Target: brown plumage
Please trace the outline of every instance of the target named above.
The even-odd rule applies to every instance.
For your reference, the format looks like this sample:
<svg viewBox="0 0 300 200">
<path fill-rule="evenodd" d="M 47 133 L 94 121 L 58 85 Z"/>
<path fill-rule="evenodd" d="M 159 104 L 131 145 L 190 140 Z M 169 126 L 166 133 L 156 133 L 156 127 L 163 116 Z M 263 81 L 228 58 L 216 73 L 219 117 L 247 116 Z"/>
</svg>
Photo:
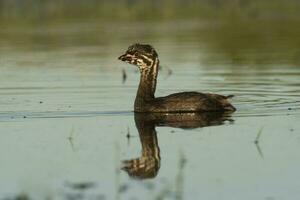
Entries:
<svg viewBox="0 0 300 200">
<path fill-rule="evenodd" d="M 156 87 L 156 78 L 157 80 L 159 62 L 158 55 L 154 48 L 152 46 L 145 44 L 132 44 L 128 49 L 125 54 L 120 56 L 119 59 L 125 62 L 138 66 L 141 75 L 138 89 L 135 101 L 134 108 L 134 112 L 195 112 L 218 111 L 233 111 L 236 109 L 229 103 L 228 99 L 233 97 L 233 95 L 226 96 L 215 94 L 208 93 L 190 92 L 186 92 L 176 93 L 163 97 L 157 97 L 156 99 L 154 95 Z"/>
</svg>

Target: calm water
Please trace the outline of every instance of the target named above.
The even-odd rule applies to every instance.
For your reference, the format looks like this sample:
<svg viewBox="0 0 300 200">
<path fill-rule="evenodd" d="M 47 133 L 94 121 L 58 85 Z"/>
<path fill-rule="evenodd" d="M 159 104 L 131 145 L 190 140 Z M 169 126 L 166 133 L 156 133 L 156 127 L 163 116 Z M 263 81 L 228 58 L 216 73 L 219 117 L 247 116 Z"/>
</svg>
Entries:
<svg viewBox="0 0 300 200">
<path fill-rule="evenodd" d="M 206 22 L 181 21 L 176 23 L 158 23 L 108 24 L 97 22 L 82 23 L 78 22 L 25 27 L 12 26 L 1 30 L 0 49 L 0 164 L 0 199 L 12 199 L 19 195 L 27 196 L 31 199 L 79 200 L 118 199 L 260 199 L 272 200 L 279 199 L 299 199 L 300 135 L 300 87 L 299 47 L 283 34 L 261 31 L 258 35 L 269 36 L 267 40 L 258 39 L 256 34 L 244 34 L 243 29 L 234 30 L 220 25 Z M 139 41 L 153 44 L 160 55 L 161 65 L 156 96 L 188 90 L 219 93 L 225 95 L 234 94 L 233 103 L 238 110 L 230 116 L 169 116 L 171 120 L 161 116 L 135 116 L 132 111 L 139 75 L 135 67 L 120 62 L 116 59 L 132 43 Z M 132 160 L 137 158 L 141 164 L 139 170 Z M 176 126 L 183 126 L 188 129 L 181 129 Z M 123 78 L 122 69 L 127 75 Z"/>
</svg>

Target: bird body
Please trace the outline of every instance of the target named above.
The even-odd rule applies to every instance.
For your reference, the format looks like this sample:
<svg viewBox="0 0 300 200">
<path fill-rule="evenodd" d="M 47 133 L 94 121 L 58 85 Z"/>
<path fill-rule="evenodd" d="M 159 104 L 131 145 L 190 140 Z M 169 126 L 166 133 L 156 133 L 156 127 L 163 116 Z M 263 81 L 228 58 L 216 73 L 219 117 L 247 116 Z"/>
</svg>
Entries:
<svg viewBox="0 0 300 200">
<path fill-rule="evenodd" d="M 135 101 L 135 111 L 138 112 L 190 112 L 211 111 L 234 110 L 235 109 L 229 102 L 227 97 L 222 95 L 212 94 L 208 93 L 190 92 L 182 92 L 178 93 L 175 93 L 164 97 L 160 97 L 151 99 L 143 99 L 137 98 Z"/>
<path fill-rule="evenodd" d="M 157 79 L 159 62 L 158 55 L 152 46 L 145 44 L 132 44 L 128 49 L 125 54 L 120 56 L 119 59 L 125 62 L 138 66 L 140 73 L 140 81 L 134 105 L 134 111 L 137 112 L 200 112 L 223 111 L 234 111 L 235 109 L 228 100 L 233 95 L 226 96 L 215 94 L 208 93 L 190 92 L 184 92 L 176 93 L 163 97 L 156 97 L 154 96 L 156 88 Z"/>
</svg>

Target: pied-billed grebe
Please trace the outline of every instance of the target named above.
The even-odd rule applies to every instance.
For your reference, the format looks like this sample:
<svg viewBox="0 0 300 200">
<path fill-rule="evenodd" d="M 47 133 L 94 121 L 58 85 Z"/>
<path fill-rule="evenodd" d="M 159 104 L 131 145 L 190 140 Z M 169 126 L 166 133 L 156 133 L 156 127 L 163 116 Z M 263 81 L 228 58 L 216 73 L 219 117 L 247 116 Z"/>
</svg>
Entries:
<svg viewBox="0 0 300 200">
<path fill-rule="evenodd" d="M 134 112 L 191 112 L 214 111 L 233 111 L 236 109 L 229 103 L 228 98 L 232 97 L 232 95 L 226 96 L 216 94 L 193 92 L 186 92 L 176 93 L 163 97 L 154 98 L 156 97 L 154 95 L 156 87 L 156 83 L 158 72 L 159 62 L 158 55 L 154 48 L 150 45 L 146 44 L 132 44 L 128 49 L 125 54 L 120 56 L 118 59 L 131 64 L 138 66 L 141 75 L 140 77 L 140 81 L 135 101 L 134 108 Z"/>
</svg>

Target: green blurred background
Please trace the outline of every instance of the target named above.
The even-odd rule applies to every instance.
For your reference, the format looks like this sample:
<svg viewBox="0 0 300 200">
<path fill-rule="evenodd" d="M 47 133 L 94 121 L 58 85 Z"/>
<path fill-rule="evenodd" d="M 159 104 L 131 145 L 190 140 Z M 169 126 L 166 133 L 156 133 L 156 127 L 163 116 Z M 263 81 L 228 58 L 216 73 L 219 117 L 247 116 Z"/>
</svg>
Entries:
<svg viewBox="0 0 300 200">
<path fill-rule="evenodd" d="M 48 21 L 65 18 L 102 18 L 122 20 L 130 19 L 139 20 L 145 20 L 183 18 L 189 18 L 193 17 L 200 18 L 216 18 L 224 20 L 230 20 L 238 18 L 245 20 L 249 19 L 254 20 L 264 19 L 273 20 L 299 20 L 299 14 L 300 2 L 297 0 L 173 0 L 146 0 L 142 1 L 134 0 L 0 0 L 1 19 L 8 20 L 27 20 L 38 21 L 43 20 Z"/>
<path fill-rule="evenodd" d="M 144 41 L 156 45 L 167 40 L 171 43 L 184 44 L 192 43 L 197 44 L 203 55 L 203 61 L 209 64 L 216 63 L 221 60 L 225 63 L 244 65 L 275 64 L 292 65 L 296 66 L 300 64 L 300 1 L 296 0 L 177 0 L 149 0 L 143 1 L 131 0 L 26 0 L 0 0 L 0 47 L 14 48 L 14 50 L 27 49 L 54 49 L 72 46 L 114 46 L 119 49 L 118 44 L 129 44 L 136 41 Z"/>
</svg>

